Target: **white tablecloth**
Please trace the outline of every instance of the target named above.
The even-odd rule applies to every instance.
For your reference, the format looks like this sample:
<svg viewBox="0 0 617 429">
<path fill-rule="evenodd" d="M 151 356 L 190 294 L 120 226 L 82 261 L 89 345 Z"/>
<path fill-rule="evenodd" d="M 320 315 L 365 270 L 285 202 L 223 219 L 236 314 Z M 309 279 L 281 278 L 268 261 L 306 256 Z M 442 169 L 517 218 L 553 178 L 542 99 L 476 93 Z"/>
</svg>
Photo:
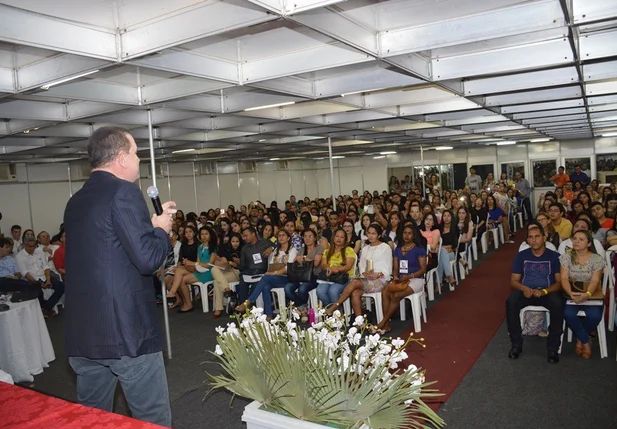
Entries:
<svg viewBox="0 0 617 429">
<path fill-rule="evenodd" d="M 56 359 L 47 327 L 38 300 L 34 300 L 18 303 L 6 303 L 11 307 L 9 311 L 0 312 L 0 368 L 12 376 L 15 382 L 33 381 L 33 376 L 43 372 L 43 368 L 48 367 L 48 363 Z"/>
</svg>

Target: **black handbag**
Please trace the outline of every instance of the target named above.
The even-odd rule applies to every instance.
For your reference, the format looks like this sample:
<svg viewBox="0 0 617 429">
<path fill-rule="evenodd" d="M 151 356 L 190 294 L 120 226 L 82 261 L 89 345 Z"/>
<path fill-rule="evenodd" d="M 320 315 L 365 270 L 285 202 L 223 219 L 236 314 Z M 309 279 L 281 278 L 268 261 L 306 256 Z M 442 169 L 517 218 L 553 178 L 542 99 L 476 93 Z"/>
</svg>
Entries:
<svg viewBox="0 0 617 429">
<path fill-rule="evenodd" d="M 349 281 L 349 274 L 346 272 L 342 272 L 327 276 L 325 271 L 321 271 L 318 277 L 319 281 L 320 280 L 333 283 L 342 284 L 347 284 Z"/>
<path fill-rule="evenodd" d="M 296 261 L 287 264 L 287 275 L 288 279 L 291 283 L 295 283 L 314 282 L 314 268 L 313 270 L 314 262 L 312 261 L 305 261 L 301 263 Z"/>
</svg>

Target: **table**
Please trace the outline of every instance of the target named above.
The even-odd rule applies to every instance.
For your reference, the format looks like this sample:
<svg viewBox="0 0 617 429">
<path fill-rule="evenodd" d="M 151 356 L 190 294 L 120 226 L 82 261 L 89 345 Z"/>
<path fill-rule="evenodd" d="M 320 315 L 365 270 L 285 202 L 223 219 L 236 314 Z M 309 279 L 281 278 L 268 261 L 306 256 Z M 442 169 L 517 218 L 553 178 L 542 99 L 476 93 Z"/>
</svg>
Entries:
<svg viewBox="0 0 617 429">
<path fill-rule="evenodd" d="M 20 387 L 0 382 L 0 403 L 3 411 L 0 422 L 0 426 L 4 429 L 36 429 L 40 428 L 51 429 L 161 429 L 161 426 L 137 420 L 124 416 L 72 403 Z"/>
<path fill-rule="evenodd" d="M 54 351 L 46 324 L 42 314 L 41 308 L 38 299 L 17 303 L 8 303 L 10 310 L 0 313 L 0 368 L 11 375 L 15 382 L 33 381 L 33 376 L 41 373 L 55 357 Z"/>
</svg>

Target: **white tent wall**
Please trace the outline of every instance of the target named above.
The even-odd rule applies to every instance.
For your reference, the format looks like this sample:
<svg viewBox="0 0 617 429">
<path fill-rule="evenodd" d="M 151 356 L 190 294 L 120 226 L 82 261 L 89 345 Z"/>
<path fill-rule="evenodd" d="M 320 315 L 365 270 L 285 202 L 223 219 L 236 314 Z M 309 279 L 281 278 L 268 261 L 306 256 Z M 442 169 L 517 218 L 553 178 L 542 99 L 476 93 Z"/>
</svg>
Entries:
<svg viewBox="0 0 617 429">
<path fill-rule="evenodd" d="M 198 163 L 188 162 L 175 163 L 157 162 L 160 167 L 157 183 L 163 200 L 173 199 L 184 212 L 199 211 L 232 204 L 238 207 L 253 200 L 259 200 L 268 205 L 275 199 L 281 207 L 291 193 L 299 197 L 329 197 L 331 192 L 328 158 L 313 160 L 289 160 L 286 169 L 279 169 L 279 162 L 258 162 L 254 172 L 239 172 L 237 163 L 220 163 L 213 174 L 200 174 Z M 0 199 L 3 203 L 0 209 L 4 217 L 0 224 L 2 231 L 8 234 L 11 224 L 20 224 L 24 229 L 32 227 L 37 233 L 43 230 L 55 233 L 61 223 L 65 206 L 71 194 L 79 190 L 84 183 L 75 164 L 61 163 L 46 164 L 27 164 L 18 164 L 17 181 L 0 183 Z M 528 177 L 534 160 L 556 160 L 557 165 L 564 165 L 565 158 L 582 157 L 591 157 L 591 171 L 595 177 L 596 171 L 595 154 L 617 153 L 617 138 L 602 138 L 593 140 L 574 140 L 510 146 L 484 146 L 476 148 L 441 151 L 428 150 L 424 152 L 424 164 L 445 163 L 494 164 L 495 172 L 499 171 L 503 162 L 523 161 Z M 334 159 L 335 193 L 350 194 L 352 190 L 384 190 L 387 186 L 387 169 L 395 167 L 418 166 L 422 164 L 419 152 L 390 155 L 377 160 L 369 156 Z M 141 176 L 139 183 L 144 194 L 153 181 L 149 176 L 149 163 L 144 161 L 141 166 Z M 538 188 L 535 193 L 544 192 L 543 188 Z M 69 182 L 69 166 L 72 174 Z"/>
</svg>

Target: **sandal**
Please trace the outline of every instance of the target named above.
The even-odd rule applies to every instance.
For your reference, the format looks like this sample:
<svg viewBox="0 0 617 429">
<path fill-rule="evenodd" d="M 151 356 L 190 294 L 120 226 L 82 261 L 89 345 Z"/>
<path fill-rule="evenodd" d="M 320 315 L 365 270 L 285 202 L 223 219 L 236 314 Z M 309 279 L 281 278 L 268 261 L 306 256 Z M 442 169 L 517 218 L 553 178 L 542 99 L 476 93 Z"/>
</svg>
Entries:
<svg viewBox="0 0 617 429">
<path fill-rule="evenodd" d="M 177 308 L 183 306 L 183 302 L 181 300 L 177 300 L 177 298 L 174 303 L 169 304 L 169 309 L 172 309 Z"/>
<path fill-rule="evenodd" d="M 332 303 L 327 306 L 326 307 L 326 313 L 330 318 L 336 310 L 336 309 L 341 305 L 337 302 L 333 303 Z"/>
<path fill-rule="evenodd" d="M 378 325 L 370 325 L 367 327 L 367 331 L 371 334 L 373 335 L 378 334 L 381 336 L 385 335 L 385 334 L 390 331 L 387 331 L 378 327 Z"/>
<path fill-rule="evenodd" d="M 235 311 L 241 313 L 247 312 L 245 311 L 252 306 L 249 300 L 246 300 L 245 302 L 235 307 Z"/>
</svg>

